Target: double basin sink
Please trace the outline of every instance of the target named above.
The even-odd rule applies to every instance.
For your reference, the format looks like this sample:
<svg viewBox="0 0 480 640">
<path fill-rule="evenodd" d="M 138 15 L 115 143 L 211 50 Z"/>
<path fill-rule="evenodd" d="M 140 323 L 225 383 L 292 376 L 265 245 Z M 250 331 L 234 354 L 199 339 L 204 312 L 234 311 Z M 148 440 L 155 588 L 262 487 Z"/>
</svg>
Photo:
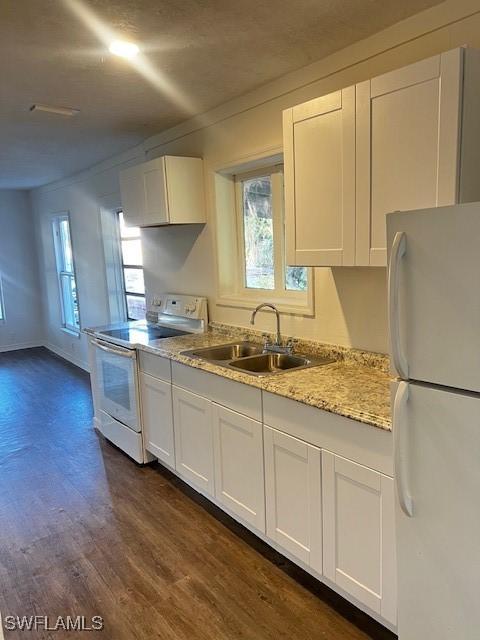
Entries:
<svg viewBox="0 0 480 640">
<path fill-rule="evenodd" d="M 182 352 L 183 355 L 204 360 L 220 366 L 247 373 L 256 376 L 263 376 L 281 373 L 287 371 L 304 369 L 310 367 L 325 365 L 331 363 L 333 359 L 306 356 L 300 354 L 280 353 L 265 351 L 262 345 L 250 342 L 238 342 L 218 346 L 194 349 Z"/>
</svg>

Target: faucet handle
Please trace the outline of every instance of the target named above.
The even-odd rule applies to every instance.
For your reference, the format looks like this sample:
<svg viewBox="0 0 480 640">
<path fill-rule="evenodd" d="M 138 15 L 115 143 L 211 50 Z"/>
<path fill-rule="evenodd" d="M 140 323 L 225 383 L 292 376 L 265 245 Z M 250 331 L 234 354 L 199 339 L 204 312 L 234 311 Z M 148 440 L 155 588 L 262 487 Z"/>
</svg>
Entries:
<svg viewBox="0 0 480 640">
<path fill-rule="evenodd" d="M 268 333 L 264 332 L 263 334 L 262 332 L 262 336 L 264 348 L 269 344 L 270 344 L 270 337 Z"/>
<path fill-rule="evenodd" d="M 294 338 L 293 337 L 289 337 L 287 340 L 285 347 L 291 353 L 293 352 L 298 341 Z"/>
</svg>

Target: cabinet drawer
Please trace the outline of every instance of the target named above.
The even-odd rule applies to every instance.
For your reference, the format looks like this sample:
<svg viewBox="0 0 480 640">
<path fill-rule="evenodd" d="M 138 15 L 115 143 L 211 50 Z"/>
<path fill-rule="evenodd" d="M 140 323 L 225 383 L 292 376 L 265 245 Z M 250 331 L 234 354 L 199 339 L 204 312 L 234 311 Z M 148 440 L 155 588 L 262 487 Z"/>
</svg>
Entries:
<svg viewBox="0 0 480 640">
<path fill-rule="evenodd" d="M 140 370 L 149 375 L 162 380 L 169 382 L 171 381 L 171 364 L 169 359 L 157 355 L 142 351 L 140 351 L 139 356 Z"/>
<path fill-rule="evenodd" d="M 387 475 L 393 476 L 393 441 L 392 432 L 373 427 L 342 416 L 325 411 L 287 398 L 264 392 L 263 397 L 263 408 L 265 424 L 321 448 L 328 449 Z"/>
<path fill-rule="evenodd" d="M 262 421 L 262 402 L 260 389 L 248 386 L 183 364 L 172 362 L 172 380 L 175 385 L 209 399 L 260 422 Z"/>
</svg>

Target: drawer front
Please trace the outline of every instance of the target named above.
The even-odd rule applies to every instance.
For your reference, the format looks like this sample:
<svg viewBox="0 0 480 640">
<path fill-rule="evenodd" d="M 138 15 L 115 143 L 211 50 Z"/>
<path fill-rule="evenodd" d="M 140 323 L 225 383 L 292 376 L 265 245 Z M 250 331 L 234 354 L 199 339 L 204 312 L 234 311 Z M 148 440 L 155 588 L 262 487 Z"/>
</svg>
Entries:
<svg viewBox="0 0 480 640">
<path fill-rule="evenodd" d="M 392 432 L 381 429 L 286 398 L 263 392 L 264 424 L 284 432 L 322 449 L 327 449 L 387 475 L 393 477 L 393 441 Z"/>
<path fill-rule="evenodd" d="M 140 350 L 139 355 L 140 370 L 145 373 L 153 377 L 169 382 L 171 381 L 171 364 L 169 359 L 153 354 L 146 352 Z"/>
<path fill-rule="evenodd" d="M 209 399 L 232 410 L 262 422 L 262 402 L 260 389 L 230 380 L 217 375 L 178 363 L 172 361 L 172 380 L 175 385 Z"/>
</svg>

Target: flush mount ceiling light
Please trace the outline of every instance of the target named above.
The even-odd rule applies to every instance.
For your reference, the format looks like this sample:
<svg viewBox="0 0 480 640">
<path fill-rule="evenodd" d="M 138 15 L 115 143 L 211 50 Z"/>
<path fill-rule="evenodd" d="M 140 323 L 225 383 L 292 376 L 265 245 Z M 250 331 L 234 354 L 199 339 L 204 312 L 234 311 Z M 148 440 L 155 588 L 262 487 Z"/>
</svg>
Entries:
<svg viewBox="0 0 480 640">
<path fill-rule="evenodd" d="M 113 54 L 127 59 L 131 59 L 135 57 L 139 52 L 139 47 L 134 43 L 126 41 L 120 40 L 116 40 L 111 43 L 109 47 L 109 51 Z"/>
<path fill-rule="evenodd" d="M 33 104 L 30 108 L 30 112 L 37 112 L 37 111 L 49 113 L 59 115 L 70 117 L 77 115 L 81 110 L 67 107 L 42 104 Z"/>
</svg>

